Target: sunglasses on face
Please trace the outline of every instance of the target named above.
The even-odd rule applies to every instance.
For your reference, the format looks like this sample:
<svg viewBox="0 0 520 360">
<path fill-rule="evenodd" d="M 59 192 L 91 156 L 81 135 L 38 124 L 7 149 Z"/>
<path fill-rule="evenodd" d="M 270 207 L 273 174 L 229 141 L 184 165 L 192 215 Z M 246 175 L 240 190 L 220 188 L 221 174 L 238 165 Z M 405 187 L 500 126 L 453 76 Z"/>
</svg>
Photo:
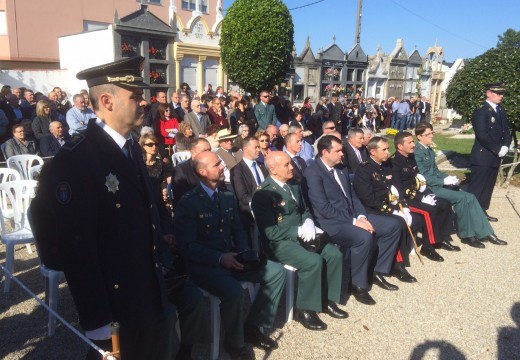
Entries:
<svg viewBox="0 0 520 360">
<path fill-rule="evenodd" d="M 152 148 L 150 147 L 157 147 L 158 145 L 158 143 L 147 143 L 145 144 L 144 145 L 144 146 Z"/>
</svg>

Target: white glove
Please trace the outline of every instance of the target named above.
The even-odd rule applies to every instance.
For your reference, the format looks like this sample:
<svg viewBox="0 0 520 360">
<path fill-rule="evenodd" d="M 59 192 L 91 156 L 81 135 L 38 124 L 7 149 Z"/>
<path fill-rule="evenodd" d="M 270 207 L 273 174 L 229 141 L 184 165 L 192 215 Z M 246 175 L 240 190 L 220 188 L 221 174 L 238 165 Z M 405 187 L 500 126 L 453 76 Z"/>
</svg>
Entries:
<svg viewBox="0 0 520 360">
<path fill-rule="evenodd" d="M 86 331 L 85 332 L 86 337 L 93 340 L 106 340 L 111 338 L 110 325 L 110 323 L 106 325 L 101 327 L 94 330 Z"/>
<path fill-rule="evenodd" d="M 419 188 L 419 192 L 424 192 L 426 188 L 426 180 L 424 176 L 420 174 L 417 174 L 416 176 L 421 184 Z"/>
<path fill-rule="evenodd" d="M 170 132 L 170 133 L 177 134 L 178 133 L 178 129 L 172 129 Z"/>
<path fill-rule="evenodd" d="M 318 235 L 324 233 L 324 231 L 318 227 L 315 227 L 315 231 L 316 235 Z"/>
<path fill-rule="evenodd" d="M 459 179 L 455 176 L 449 176 L 444 179 L 444 184 L 447 185 L 458 185 L 459 183 Z"/>
<path fill-rule="evenodd" d="M 306 242 L 313 240 L 315 237 L 315 229 L 313 221 L 310 219 L 306 219 L 304 223 L 298 229 L 298 236 L 300 237 Z"/>
<path fill-rule="evenodd" d="M 409 208 L 406 207 L 404 208 L 403 209 L 405 217 L 405 221 L 407 222 L 408 226 L 411 226 L 412 222 L 412 216 Z"/>
<path fill-rule="evenodd" d="M 446 176 L 448 177 L 445 177 L 443 181 L 444 181 L 444 185 L 450 185 L 452 184 L 452 180 L 451 176 Z"/>
<path fill-rule="evenodd" d="M 390 189 L 391 194 L 395 196 L 396 200 L 392 201 L 391 204 L 393 205 L 397 205 L 398 200 L 399 196 L 399 192 L 398 191 L 393 184 Z"/>
<path fill-rule="evenodd" d="M 452 176 L 452 185 L 457 185 L 460 183 L 460 179 L 459 181 L 458 177 L 454 176 Z"/>
<path fill-rule="evenodd" d="M 402 217 L 405 221 L 406 222 L 408 223 L 408 220 L 406 214 L 403 213 L 397 210 L 394 210 L 393 213 L 395 215 Z"/>
<path fill-rule="evenodd" d="M 433 194 L 429 194 L 431 195 L 424 196 L 421 200 L 422 203 L 428 204 L 432 206 L 435 206 L 436 204 L 435 195 Z"/>
<path fill-rule="evenodd" d="M 504 146 L 502 146 L 498 154 L 499 157 L 503 157 L 508 153 L 509 149 L 508 147 Z"/>
</svg>

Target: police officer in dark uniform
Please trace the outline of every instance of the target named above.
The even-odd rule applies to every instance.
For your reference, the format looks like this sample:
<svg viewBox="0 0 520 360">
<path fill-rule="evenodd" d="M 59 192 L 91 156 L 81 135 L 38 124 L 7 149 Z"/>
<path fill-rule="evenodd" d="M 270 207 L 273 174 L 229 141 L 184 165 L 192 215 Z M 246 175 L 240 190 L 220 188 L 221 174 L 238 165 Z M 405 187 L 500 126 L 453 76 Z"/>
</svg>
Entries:
<svg viewBox="0 0 520 360">
<path fill-rule="evenodd" d="M 394 139 L 396 150 L 397 150 L 391 159 L 393 184 L 404 197 L 410 207 L 412 212 L 425 213 L 425 221 L 426 229 L 430 235 L 429 237 L 430 243 L 423 242 L 421 249 L 421 254 L 433 261 L 443 261 L 443 258 L 433 248 L 441 248 L 450 251 L 460 251 L 460 248 L 451 244 L 451 235 L 456 232 L 454 225 L 454 215 L 450 201 L 435 196 L 432 191 L 427 188 L 424 177 L 420 174 L 415 161 L 413 153 L 415 148 L 414 140 L 412 134 L 408 132 L 397 133 Z"/>
<path fill-rule="evenodd" d="M 120 324 L 120 346 L 122 359 L 172 359 L 175 334 L 175 309 L 167 300 L 159 250 L 165 248 L 161 220 L 157 197 L 152 192 L 151 183 L 138 145 L 132 140 L 131 130 L 142 123 L 144 114 L 143 88 L 147 87 L 142 78 L 144 57 L 133 57 L 85 70 L 77 74 L 78 79 L 85 80 L 90 88 L 91 103 L 98 117 L 90 121 L 85 132 L 64 146 L 51 163 L 49 188 L 53 189 L 50 204 L 53 217 L 61 220 L 57 231 L 57 240 L 66 278 L 78 312 L 80 324 L 86 331 L 86 335 L 107 350 L 111 350 L 109 325 L 114 321 Z M 100 359 L 99 354 L 91 349 L 86 359 Z M 199 303 L 194 298 L 193 306 Z"/>
<path fill-rule="evenodd" d="M 482 106 L 473 113 L 472 122 L 475 133 L 475 140 L 470 157 L 471 165 L 471 180 L 469 185 L 467 191 L 475 195 L 486 215 L 489 221 L 497 221 L 498 219 L 487 214 L 502 158 L 507 155 L 511 141 L 511 133 L 509 127 L 506 111 L 500 106 L 505 92 L 504 82 L 485 85 L 485 92 L 486 99 Z"/>
<path fill-rule="evenodd" d="M 401 225 L 401 240 L 392 275 L 402 281 L 411 283 L 417 281 L 415 277 L 411 276 L 405 268 L 409 263 L 409 254 L 412 248 L 412 242 L 407 227 L 407 223 L 415 234 L 418 230 L 424 234 L 424 221 L 420 215 L 411 213 L 406 202 L 402 196 L 392 184 L 392 171 L 390 163 L 387 160 L 389 156 L 388 149 L 388 141 L 381 137 L 375 137 L 370 140 L 367 146 L 370 156 L 365 163 L 360 164 L 356 172 L 353 185 L 358 196 L 368 213 L 392 216 L 399 218 Z M 403 208 L 402 212 L 399 206 L 399 202 Z"/>
<path fill-rule="evenodd" d="M 281 264 L 269 261 L 264 265 L 250 271 L 244 271 L 244 265 L 237 257 L 238 253 L 248 250 L 247 237 L 240 220 L 235 197 L 231 191 L 217 187 L 223 179 L 224 164 L 213 152 L 205 151 L 197 155 L 193 160 L 195 171 L 200 177 L 200 183 L 182 197 L 176 209 L 175 218 L 175 235 L 187 264 L 188 273 L 196 284 L 219 298 L 222 322 L 225 333 L 224 347 L 233 359 L 253 359 L 254 355 L 245 346 L 245 341 L 266 350 L 273 350 L 278 347 L 277 343 L 259 330 L 259 327 L 269 328 L 273 326 L 277 308 L 285 282 L 285 274 Z M 239 281 L 249 281 L 260 284 L 260 289 L 251 306 L 248 317 L 244 320 L 243 311 L 243 290 Z"/>
</svg>

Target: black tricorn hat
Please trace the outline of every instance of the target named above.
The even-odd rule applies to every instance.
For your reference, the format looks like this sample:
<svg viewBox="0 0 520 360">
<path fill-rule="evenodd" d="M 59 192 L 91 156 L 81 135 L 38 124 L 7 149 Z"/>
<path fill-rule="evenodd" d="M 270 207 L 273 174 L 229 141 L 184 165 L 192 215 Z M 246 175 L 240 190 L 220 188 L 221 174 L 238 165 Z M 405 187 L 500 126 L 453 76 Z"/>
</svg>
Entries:
<svg viewBox="0 0 520 360">
<path fill-rule="evenodd" d="M 149 88 L 148 84 L 144 82 L 144 78 L 142 76 L 142 72 L 145 58 L 141 56 L 136 56 L 119 60 L 80 71 L 76 76 L 80 80 L 86 80 L 89 88 L 98 85 L 111 84 L 125 88 L 131 89 L 142 88 Z"/>
<path fill-rule="evenodd" d="M 498 94 L 505 94 L 506 90 L 505 91 L 505 86 L 504 82 L 499 82 L 497 83 L 485 84 L 485 90 L 488 91 L 488 90 Z"/>
</svg>

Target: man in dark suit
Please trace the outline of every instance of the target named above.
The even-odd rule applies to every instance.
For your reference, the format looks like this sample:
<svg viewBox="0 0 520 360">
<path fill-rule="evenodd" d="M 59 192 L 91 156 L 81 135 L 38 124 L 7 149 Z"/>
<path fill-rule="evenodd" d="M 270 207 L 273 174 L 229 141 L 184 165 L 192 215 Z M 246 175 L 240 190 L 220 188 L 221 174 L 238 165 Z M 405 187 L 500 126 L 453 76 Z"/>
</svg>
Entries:
<svg viewBox="0 0 520 360">
<path fill-rule="evenodd" d="M 473 113 L 472 122 L 475 133 L 475 140 L 470 157 L 471 165 L 471 180 L 467 191 L 475 195 L 486 215 L 489 221 L 497 221 L 498 219 L 487 214 L 502 158 L 508 153 L 511 140 L 511 135 L 506 112 L 500 105 L 502 102 L 505 92 L 504 83 L 496 83 L 486 85 L 486 100 L 482 106 Z"/>
<path fill-rule="evenodd" d="M 323 232 L 315 226 L 298 183 L 292 180 L 293 172 L 290 157 L 282 152 L 274 151 L 267 156 L 265 164 L 270 174 L 255 193 L 251 204 L 260 233 L 263 249 L 272 259 L 294 267 L 298 269 L 298 291 L 296 305 L 299 321 L 307 328 L 311 330 L 325 330 L 328 326 L 318 317 L 317 312 L 323 311 L 335 318 L 343 319 L 349 315 L 335 304 L 340 300 L 342 269 L 342 254 L 333 244 L 326 244 L 320 252 L 310 252 L 301 245 L 299 241 L 308 242 L 315 239 L 317 233 Z M 322 269 L 326 262 L 326 270 Z"/>
<path fill-rule="evenodd" d="M 41 139 L 40 144 L 40 151 L 43 156 L 55 156 L 64 144 L 65 145 L 70 139 L 70 135 L 64 131 L 63 124 L 59 121 L 52 121 L 49 126 L 51 134 L 46 135 Z"/>
<path fill-rule="evenodd" d="M 179 104 L 180 98 L 178 92 L 172 92 L 171 97 L 171 101 L 169 105 L 171 110 L 171 116 L 176 119 L 177 119 L 179 123 L 183 121 L 184 116 L 184 112 L 181 113 L 182 107 L 181 109 L 180 102 Z"/>
<path fill-rule="evenodd" d="M 300 136 L 296 133 L 288 133 L 285 138 L 286 149 L 285 151 L 289 156 L 291 160 L 291 164 L 293 168 L 293 175 L 292 179 L 299 183 L 301 183 L 303 176 L 303 174 L 307 166 L 306 162 L 298 155 L 296 155 L 300 152 L 302 145 L 302 141 Z"/>
<path fill-rule="evenodd" d="M 431 105 L 425 96 L 424 95 L 421 99 L 421 100 L 417 106 L 418 106 L 418 110 L 420 113 L 420 121 L 423 122 L 429 122 L 430 113 L 431 109 Z"/>
<path fill-rule="evenodd" d="M 331 102 L 327 105 L 327 107 L 329 111 L 329 121 L 333 121 L 337 130 L 341 133 L 342 132 L 342 128 L 341 117 L 343 112 L 343 108 L 341 104 L 338 100 L 338 96 L 337 94 L 333 94 L 331 98 Z"/>
<path fill-rule="evenodd" d="M 252 235 L 255 224 L 254 219 L 251 213 L 250 204 L 253 194 L 261 183 L 267 178 L 267 171 L 264 165 L 257 162 L 260 152 L 259 140 L 255 137 L 249 137 L 243 140 L 242 146 L 243 158 L 231 171 L 231 181 L 238 202 L 240 217 L 244 228 L 248 234 L 250 247 L 252 244 Z"/>
<path fill-rule="evenodd" d="M 258 327 L 272 327 L 285 281 L 285 275 L 282 265 L 270 261 L 254 270 L 244 272 L 244 266 L 237 258 L 238 253 L 250 249 L 247 245 L 246 236 L 240 222 L 236 202 L 232 192 L 217 187 L 223 179 L 224 166 L 216 154 L 208 151 L 198 154 L 193 160 L 195 171 L 200 179 L 200 183 L 183 196 L 177 207 L 175 215 L 175 235 L 187 264 L 188 272 L 195 283 L 221 299 L 220 310 L 225 335 L 224 346 L 233 359 L 254 359 L 254 355 L 246 348 L 244 342 L 248 342 L 265 350 L 273 350 L 278 347 L 277 343 L 261 332 Z M 243 289 L 239 281 L 250 281 L 260 284 L 260 289 L 250 308 L 249 315 L 244 320 L 243 309 Z"/>
<path fill-rule="evenodd" d="M 374 248 L 378 248 L 375 269 L 374 283 L 388 290 L 398 290 L 397 286 L 388 283 L 384 276 L 391 272 L 394 256 L 399 244 L 401 230 L 398 220 L 379 215 L 367 214 L 357 195 L 352 189 L 347 175 L 341 170 L 334 167 L 342 161 L 343 154 L 341 141 L 333 135 L 325 135 L 318 143 L 318 156 L 305 172 L 305 188 L 318 225 L 331 236 L 332 242 L 350 249 L 350 255 L 349 262 L 352 274 L 353 294 L 358 301 L 369 305 L 376 304 L 368 292 L 368 275 L 371 270 L 369 266 L 373 256 Z"/>
<path fill-rule="evenodd" d="M 142 80 L 144 57 L 133 57 L 85 70 L 77 74 L 78 79 L 88 81 L 93 106 L 99 118 L 91 119 L 85 132 L 63 148 L 51 162 L 51 188 L 55 189 L 50 208 L 55 218 L 60 219 L 60 225 L 57 229 L 57 240 L 66 278 L 78 312 L 80 324 L 86 331 L 86 336 L 96 341 L 101 347 L 110 349 L 110 323 L 117 321 L 120 325 L 120 339 L 121 357 L 127 359 L 171 359 L 173 355 L 172 340 L 175 336 L 175 310 L 167 300 L 159 251 L 164 245 L 162 224 L 168 224 L 161 217 L 139 146 L 131 138 L 131 130 L 142 123 L 144 114 L 143 88 L 148 86 Z M 99 353 L 91 349 L 86 359 L 100 359 Z"/>
<path fill-rule="evenodd" d="M 366 148 L 363 144 L 364 134 L 363 130 L 356 128 L 351 128 L 348 132 L 347 136 L 347 140 L 345 144 L 346 156 L 345 161 L 350 174 L 354 174 L 359 165 L 367 161 L 368 154 Z"/>
<path fill-rule="evenodd" d="M 258 125 L 258 130 L 266 130 L 269 125 L 275 125 L 277 121 L 275 110 L 275 106 L 269 103 L 270 96 L 268 91 L 260 91 L 260 102 L 255 105 L 254 110 L 254 114 L 256 118 Z"/>
<path fill-rule="evenodd" d="M 174 210 L 182 195 L 198 185 L 200 179 L 196 174 L 193 167 L 193 158 L 200 153 L 206 151 L 211 151 L 211 146 L 207 140 L 203 138 L 199 138 L 190 143 L 190 150 L 191 158 L 177 165 L 174 170 L 174 174 L 172 182 L 173 200 L 172 205 Z"/>
</svg>

